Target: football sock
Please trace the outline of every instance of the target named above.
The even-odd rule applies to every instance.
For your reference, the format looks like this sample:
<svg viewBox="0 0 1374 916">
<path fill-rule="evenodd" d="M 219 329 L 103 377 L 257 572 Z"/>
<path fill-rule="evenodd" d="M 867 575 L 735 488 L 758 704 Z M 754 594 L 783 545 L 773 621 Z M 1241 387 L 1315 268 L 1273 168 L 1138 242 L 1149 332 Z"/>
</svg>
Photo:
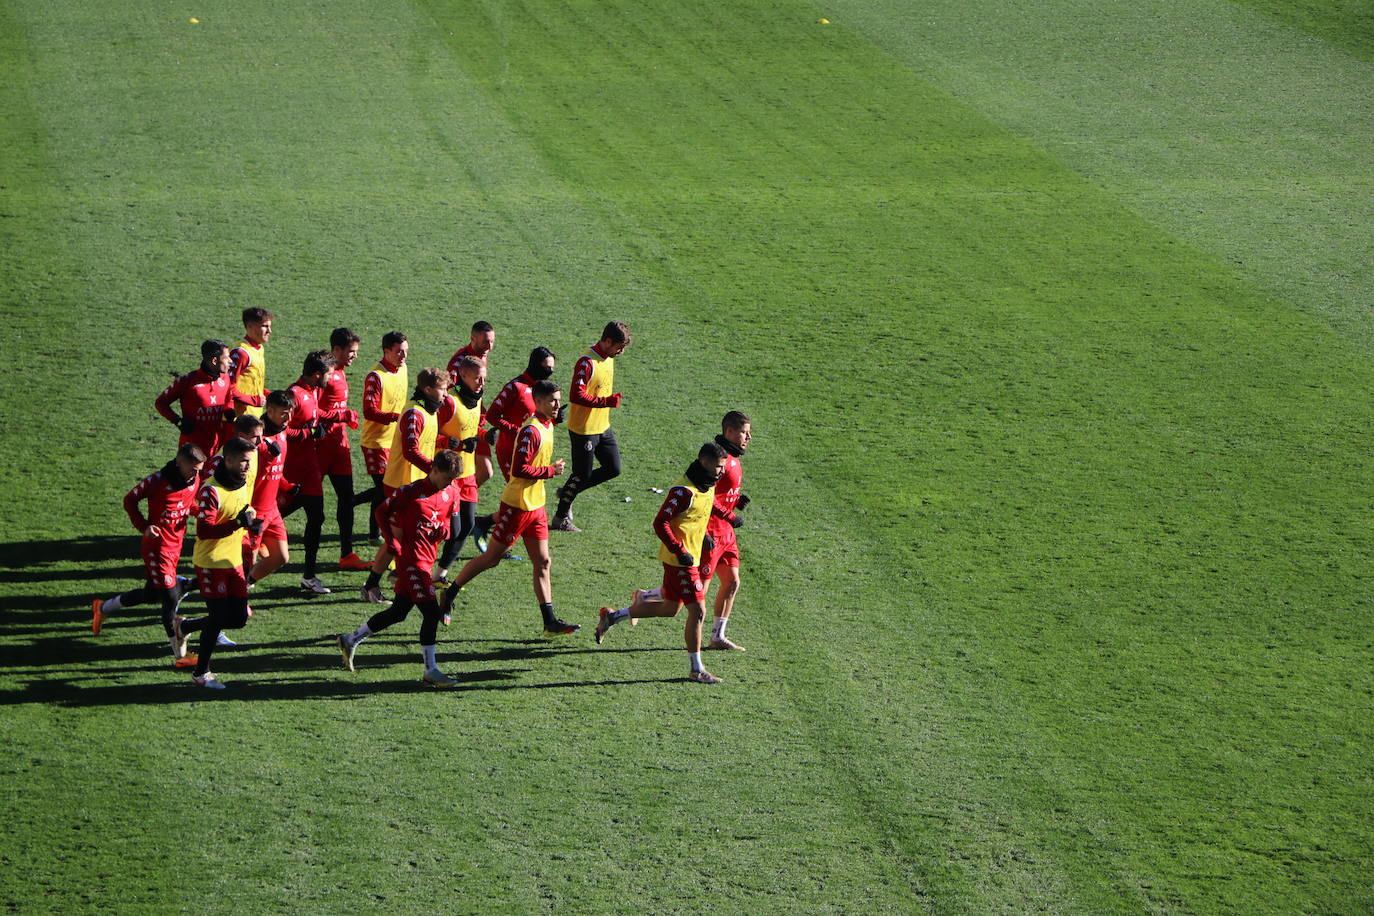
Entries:
<svg viewBox="0 0 1374 916">
<path fill-rule="evenodd" d="M 608 616 L 610 624 L 614 624 L 628 619 L 631 615 L 629 606 L 614 611 Z"/>
<path fill-rule="evenodd" d="M 712 640 L 719 640 L 724 638 L 725 631 L 728 618 L 718 617 L 714 620 L 712 635 Z"/>
<path fill-rule="evenodd" d="M 101 605 L 101 614 L 106 615 L 119 610 L 122 605 L 122 595 L 117 595 L 112 598 L 103 601 Z"/>
<path fill-rule="evenodd" d="M 372 631 L 367 623 L 363 623 L 357 628 L 347 637 L 347 641 L 352 645 L 356 645 L 371 635 Z"/>
<path fill-rule="evenodd" d="M 380 583 L 381 574 L 375 571 L 370 571 L 367 578 L 365 585 L 366 588 L 370 588 L 379 587 Z"/>
<path fill-rule="evenodd" d="M 546 626 L 552 626 L 556 621 L 553 608 L 553 604 L 550 602 L 548 603 L 541 603 L 539 606 L 543 621 Z"/>
<path fill-rule="evenodd" d="M 700 652 L 689 652 L 689 660 L 692 672 L 698 672 L 703 670 L 700 654 Z"/>
<path fill-rule="evenodd" d="M 436 648 L 435 644 L 434 645 L 422 646 L 422 654 L 425 667 L 428 670 L 432 670 L 437 669 Z"/>
</svg>

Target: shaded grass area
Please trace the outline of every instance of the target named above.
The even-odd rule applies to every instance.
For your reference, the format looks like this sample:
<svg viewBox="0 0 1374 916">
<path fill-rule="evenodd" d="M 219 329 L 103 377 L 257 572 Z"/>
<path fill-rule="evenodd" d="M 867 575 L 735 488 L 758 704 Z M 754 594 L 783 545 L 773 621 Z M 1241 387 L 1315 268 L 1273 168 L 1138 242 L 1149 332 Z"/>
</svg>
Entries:
<svg viewBox="0 0 1374 916">
<path fill-rule="evenodd" d="M 98 460 L 85 440 L 50 445 L 83 474 L 37 491 L 38 457 L 21 453 L 2 484 L 13 515 L 4 587 L 17 608 L 0 627 L 9 817 L 25 844 L 7 860 L 6 900 L 38 909 L 184 907 L 186 884 L 211 887 L 222 909 L 396 910 L 759 911 L 1103 912 L 1340 909 L 1363 906 L 1369 850 L 1368 694 L 1368 369 L 1320 323 L 1273 300 L 1229 266 L 1124 211 L 1112 195 L 919 80 L 861 39 L 781 5 L 430 4 L 417 19 L 406 6 L 244 10 L 199 32 L 148 7 L 114 29 L 129 48 L 92 42 L 105 17 L 74 6 L 59 20 L 24 12 L 30 101 L 15 110 L 31 171 L 12 204 L 14 344 L 29 378 L 56 386 L 73 340 L 122 365 L 100 381 L 136 418 L 79 400 L 65 414 L 94 441 L 126 440 Z M 510 563 L 478 582 L 441 651 L 465 679 L 453 695 L 420 691 L 411 624 L 366 645 L 356 677 L 337 673 L 328 635 L 366 616 L 347 591 L 314 602 L 274 591 L 221 669 L 233 693 L 212 707 L 162 670 L 157 626 L 120 622 L 98 641 L 80 634 L 84 604 L 136 574 L 121 552 L 119 493 L 160 461 L 170 437 L 139 414 L 200 334 L 227 334 L 241 299 L 282 303 L 270 377 L 344 320 L 373 340 L 394 322 L 412 334 L 415 366 L 442 362 L 478 315 L 497 322 L 501 380 L 535 341 L 572 356 L 609 314 L 628 318 L 637 341 L 619 374 L 630 397 L 618 419 L 628 474 L 578 505 L 587 535 L 554 542 L 556 596 L 573 617 L 654 581 L 647 487 L 669 484 L 727 407 L 754 414 L 745 590 L 735 631 L 750 653 L 716 661 L 727 690 L 686 685 L 673 622 L 615 630 L 608 645 L 536 643 L 526 567 Z M 116 870 L 100 852 L 127 850 Z"/>
</svg>

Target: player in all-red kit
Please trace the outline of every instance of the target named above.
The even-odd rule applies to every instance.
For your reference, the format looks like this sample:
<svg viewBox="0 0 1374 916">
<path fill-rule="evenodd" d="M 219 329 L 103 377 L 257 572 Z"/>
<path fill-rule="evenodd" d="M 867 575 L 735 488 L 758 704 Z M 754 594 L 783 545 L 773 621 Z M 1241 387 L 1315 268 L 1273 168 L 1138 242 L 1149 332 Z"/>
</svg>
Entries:
<svg viewBox="0 0 1374 916">
<path fill-rule="evenodd" d="M 750 417 L 733 409 L 722 418 L 722 432 L 714 440 L 726 453 L 722 474 L 714 489 L 713 504 L 707 530 L 713 549 L 704 552 L 700 566 L 706 576 L 705 590 L 709 591 L 710 579 L 713 575 L 721 581 L 714 605 L 714 621 L 711 637 L 704 649 L 744 651 L 743 647 L 729 640 L 724 634 L 740 584 L 739 574 L 740 558 L 735 531 L 744 524 L 740 514 L 749 504 L 749 497 L 741 492 L 742 480 L 741 459 L 752 438 Z"/>
<path fill-rule="evenodd" d="M 661 542 L 659 556 L 664 568 L 663 582 L 659 588 L 635 592 L 630 606 L 617 610 L 602 606 L 595 632 L 596 643 L 601 644 L 610 626 L 627 619 L 633 624 L 641 617 L 675 617 L 684 605 L 689 609 L 683 635 L 689 656 L 690 680 L 705 684 L 717 684 L 722 680 L 704 668 L 700 659 L 705 589 L 711 573 L 699 567 L 699 559 L 712 551 L 711 539 L 706 532 L 714 500 L 714 491 L 727 456 L 726 451 L 715 443 L 706 443 L 700 449 L 696 460 L 669 491 L 652 524 L 654 532 Z"/>
<path fill-rule="evenodd" d="M 555 355 L 549 348 L 540 346 L 531 351 L 526 369 L 522 374 L 506 383 L 487 408 L 485 416 L 490 428 L 487 438 L 493 442 L 498 463 L 505 478 L 510 479 L 511 462 L 518 434 L 525 421 L 536 413 L 532 387 L 536 382 L 548 379 L 554 371 Z"/>
<path fill-rule="evenodd" d="M 196 663 L 177 654 L 178 644 L 173 637 L 172 620 L 183 596 L 196 585 L 193 580 L 177 575 L 187 518 L 195 502 L 199 478 L 206 456 L 199 446 L 189 442 L 180 447 L 175 457 L 160 470 L 144 478 L 125 495 L 123 505 L 133 525 L 141 534 L 141 554 L 146 572 L 146 580 L 143 586 L 104 600 L 97 599 L 93 602 L 91 627 L 93 634 L 99 635 L 105 618 L 121 609 L 152 601 L 160 602 L 164 629 L 171 640 L 175 663 L 179 666 Z M 148 514 L 145 519 L 137 504 L 144 500 L 148 502 Z"/>
<path fill-rule="evenodd" d="M 279 492 L 290 450 L 295 447 L 311 447 L 313 430 L 290 427 L 290 422 L 295 406 L 294 388 L 275 390 L 267 395 L 262 416 L 263 426 L 258 438 L 256 468 L 250 505 L 261 525 L 256 533 L 250 532 L 244 539 L 244 566 L 249 588 L 283 566 L 289 559 L 287 531 L 279 506 Z"/>
<path fill-rule="evenodd" d="M 348 429 L 351 424 L 332 424 L 317 445 L 320 470 L 328 478 L 336 498 L 336 520 L 339 530 L 340 558 L 338 565 L 339 570 L 366 570 L 371 565 L 357 555 L 353 546 L 354 511 L 356 506 Z M 331 332 L 330 342 L 334 365 L 327 371 L 318 403 L 321 410 L 327 412 L 348 408 L 349 386 L 345 373 L 359 354 L 360 337 L 348 328 L 340 327 Z"/>
<path fill-rule="evenodd" d="M 452 485 L 460 469 L 460 458 L 454 451 L 442 450 L 434 456 L 426 476 L 394 491 L 377 510 L 379 526 L 386 534 L 397 561 L 396 598 L 389 607 L 375 614 L 352 633 L 338 636 L 337 641 L 346 668 L 352 672 L 357 645 L 373 634 L 405 619 L 411 609 L 418 605 L 423 616 L 419 639 L 424 669 L 423 681 L 434 686 L 448 688 L 456 686 L 458 682 L 438 668 L 436 656 L 437 632 L 441 614 L 432 576 L 432 568 L 438 551 L 448 537 L 457 496 Z"/>
<path fill-rule="evenodd" d="M 158 413 L 180 429 L 179 445 L 194 443 L 207 457 L 216 454 L 227 433 L 226 423 L 233 420 L 233 412 L 230 403 L 232 388 L 227 373 L 230 363 L 228 348 L 222 341 L 211 339 L 201 344 L 201 364 L 197 370 L 179 377 L 156 398 L 155 407 Z M 172 402 L 179 402 L 180 416 L 172 409 Z"/>
<path fill-rule="evenodd" d="M 451 358 L 447 368 L 450 376 L 456 386 L 463 357 L 472 357 L 487 368 L 487 357 L 494 346 L 496 335 L 492 325 L 485 321 L 477 321 L 472 325 L 469 343 L 456 351 Z M 492 476 L 491 447 L 479 428 L 479 437 L 473 458 L 475 470 L 475 485 L 479 487 Z M 486 418 L 481 416 L 480 420 L 484 423 Z"/>
<path fill-rule="evenodd" d="M 304 538 L 305 559 L 300 587 L 316 594 L 327 594 L 331 591 L 317 577 L 318 552 L 324 517 L 323 477 L 319 459 L 318 442 L 324 439 L 332 425 L 357 423 L 357 413 L 345 406 L 323 411 L 319 405 L 319 397 L 325 375 L 334 364 L 333 356 L 328 351 L 318 350 L 308 354 L 303 362 L 302 374 L 290 387 L 295 403 L 289 426 L 299 430 L 309 430 L 309 436 L 298 441 L 288 450 L 284 476 L 291 488 L 289 497 L 282 509 L 283 519 L 302 507 L 306 515 Z"/>
</svg>

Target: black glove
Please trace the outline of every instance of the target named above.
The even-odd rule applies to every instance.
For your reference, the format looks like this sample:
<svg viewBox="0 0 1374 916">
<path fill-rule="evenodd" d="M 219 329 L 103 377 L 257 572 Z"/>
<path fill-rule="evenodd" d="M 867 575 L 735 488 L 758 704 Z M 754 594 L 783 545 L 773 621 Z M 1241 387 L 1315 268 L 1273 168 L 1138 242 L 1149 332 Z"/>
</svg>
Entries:
<svg viewBox="0 0 1374 916">
<path fill-rule="evenodd" d="M 736 512 L 744 511 L 751 502 L 750 497 L 746 494 L 740 494 L 735 508 Z"/>
<path fill-rule="evenodd" d="M 321 421 L 316 424 L 311 430 L 310 437 L 314 439 L 319 439 L 324 437 L 327 433 L 327 427 L 325 423 Z"/>
<path fill-rule="evenodd" d="M 265 519 L 255 518 L 245 526 L 255 539 L 260 536 L 265 525 Z"/>
<path fill-rule="evenodd" d="M 476 451 L 478 438 L 474 436 L 461 440 L 461 451 L 472 453 Z"/>
<path fill-rule="evenodd" d="M 730 527 L 737 529 L 744 525 L 743 519 L 737 515 L 732 515 L 729 520 Z"/>
<path fill-rule="evenodd" d="M 251 507 L 247 507 L 239 513 L 235 520 L 237 525 L 240 527 L 250 527 L 251 523 Z"/>
<path fill-rule="evenodd" d="M 180 431 L 184 434 L 190 435 L 196 430 L 196 422 L 191 417 L 183 417 L 178 420 L 176 424 Z"/>
<path fill-rule="evenodd" d="M 489 446 L 494 446 L 496 442 L 498 434 L 498 429 L 493 426 L 487 430 L 485 437 L 486 441 Z"/>
<path fill-rule="evenodd" d="M 555 416 L 554 421 L 555 425 L 563 424 L 565 421 L 568 408 L 568 404 L 562 404 L 559 408 Z"/>
<path fill-rule="evenodd" d="M 227 406 L 224 410 L 222 418 L 225 423 L 232 423 L 237 419 L 237 415 L 234 409 Z"/>
<path fill-rule="evenodd" d="M 267 444 L 267 451 L 272 458 L 276 458 L 280 456 L 281 452 L 281 447 L 279 443 L 275 441 L 269 441 Z"/>
<path fill-rule="evenodd" d="M 696 565 L 695 558 L 689 553 L 685 551 L 681 551 L 676 554 L 676 558 L 683 567 L 691 567 Z"/>
<path fill-rule="evenodd" d="M 701 549 L 703 557 L 708 556 L 713 551 L 715 544 L 713 537 L 708 534 L 703 537 Z"/>
</svg>

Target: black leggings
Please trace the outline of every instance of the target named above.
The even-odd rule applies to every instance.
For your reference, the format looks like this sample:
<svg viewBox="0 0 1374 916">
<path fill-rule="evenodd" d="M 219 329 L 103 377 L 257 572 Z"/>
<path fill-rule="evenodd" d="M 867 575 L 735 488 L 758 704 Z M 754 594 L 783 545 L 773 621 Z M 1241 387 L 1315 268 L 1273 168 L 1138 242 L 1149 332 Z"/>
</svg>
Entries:
<svg viewBox="0 0 1374 916">
<path fill-rule="evenodd" d="M 578 494 L 616 477 L 621 473 L 621 457 L 613 430 L 609 429 L 600 434 L 586 435 L 570 432 L 572 473 L 567 482 L 561 489 L 558 513 L 564 515 Z"/>
<path fill-rule="evenodd" d="M 202 676 L 209 670 L 210 662 L 220 632 L 225 629 L 241 629 L 248 620 L 248 599 L 244 597 L 227 597 L 223 598 L 207 598 L 206 603 L 209 613 L 205 617 L 183 621 L 182 626 L 183 633 L 201 632 L 195 675 Z"/>
<path fill-rule="evenodd" d="M 173 636 L 171 622 L 176 610 L 178 600 L 183 593 L 177 588 L 167 589 L 156 587 L 150 583 L 145 583 L 142 587 L 120 594 L 120 607 L 131 607 L 148 602 L 159 602 L 161 606 L 162 621 L 168 637 Z"/>
<path fill-rule="evenodd" d="M 450 568 L 457 558 L 466 540 L 471 534 L 476 526 L 476 502 L 460 502 L 458 512 L 453 515 L 452 535 L 445 545 L 438 565 L 446 570 Z"/>
<path fill-rule="evenodd" d="M 369 537 L 375 540 L 379 532 L 378 526 L 375 515 L 377 509 L 385 498 L 384 479 L 384 474 L 369 474 L 374 486 L 357 494 L 354 499 L 355 505 L 367 502 L 370 507 L 368 514 L 368 527 Z"/>
<path fill-rule="evenodd" d="M 405 619 L 416 603 L 408 598 L 398 595 L 388 608 L 373 615 L 368 622 L 369 629 L 375 634 Z M 427 600 L 418 603 L 423 617 L 419 634 L 419 643 L 423 647 L 436 645 L 438 628 L 442 614 L 436 601 Z"/>
<path fill-rule="evenodd" d="M 303 508 L 306 515 L 306 522 L 304 532 L 304 563 L 303 578 L 312 578 L 316 576 L 317 560 L 324 518 L 324 495 L 305 495 L 301 494 L 296 496 L 290 506 L 282 511 L 283 518 L 288 517 L 299 508 Z"/>
<path fill-rule="evenodd" d="M 352 475 L 330 474 L 329 479 L 336 497 L 336 522 L 339 530 L 340 548 L 340 556 L 344 557 L 354 552 L 352 546 L 355 503 L 353 480 Z"/>
</svg>

